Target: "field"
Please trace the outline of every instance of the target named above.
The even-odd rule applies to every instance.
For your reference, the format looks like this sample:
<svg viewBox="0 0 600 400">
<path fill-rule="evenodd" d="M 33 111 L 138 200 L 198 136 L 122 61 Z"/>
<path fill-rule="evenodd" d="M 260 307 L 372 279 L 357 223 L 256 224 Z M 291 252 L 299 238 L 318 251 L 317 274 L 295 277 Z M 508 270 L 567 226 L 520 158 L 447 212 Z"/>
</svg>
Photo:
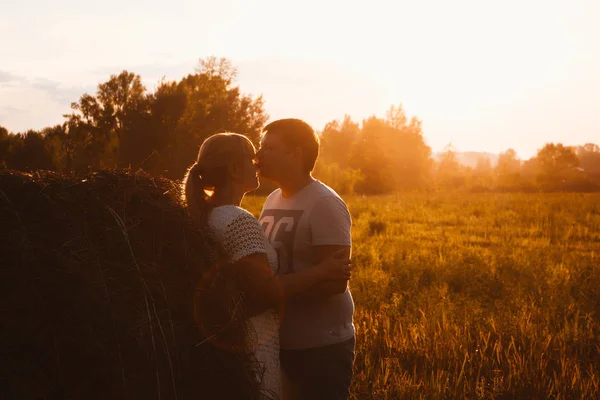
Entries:
<svg viewBox="0 0 600 400">
<path fill-rule="evenodd" d="M 451 195 L 433 194 L 429 195 L 399 195 L 384 197 L 350 197 L 346 199 L 353 218 L 353 277 L 350 284 L 356 306 L 357 350 L 352 395 L 354 399 L 534 399 L 600 398 L 600 195 L 560 194 L 517 194 Z M 243 205 L 258 215 L 263 197 L 246 197 Z"/>
</svg>

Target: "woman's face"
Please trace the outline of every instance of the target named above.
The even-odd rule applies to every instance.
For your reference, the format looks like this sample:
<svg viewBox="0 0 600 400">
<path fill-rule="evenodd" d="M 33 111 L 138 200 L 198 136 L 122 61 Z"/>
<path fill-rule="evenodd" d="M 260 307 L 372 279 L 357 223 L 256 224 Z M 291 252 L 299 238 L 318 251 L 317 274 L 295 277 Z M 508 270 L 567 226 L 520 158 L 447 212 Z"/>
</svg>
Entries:
<svg viewBox="0 0 600 400">
<path fill-rule="evenodd" d="M 257 175 L 257 169 L 255 163 L 256 155 L 253 146 L 248 146 L 246 150 L 243 155 L 242 164 L 241 162 L 242 169 L 241 180 L 243 183 L 244 192 L 248 192 L 256 190 L 259 186 L 259 183 Z"/>
</svg>

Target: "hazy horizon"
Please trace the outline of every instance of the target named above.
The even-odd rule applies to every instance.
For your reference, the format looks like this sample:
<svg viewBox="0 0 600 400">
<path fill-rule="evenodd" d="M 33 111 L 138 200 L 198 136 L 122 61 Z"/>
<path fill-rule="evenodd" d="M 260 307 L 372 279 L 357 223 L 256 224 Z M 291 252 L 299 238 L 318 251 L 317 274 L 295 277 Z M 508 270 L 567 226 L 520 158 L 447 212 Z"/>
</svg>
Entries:
<svg viewBox="0 0 600 400">
<path fill-rule="evenodd" d="M 98 84 L 124 69 L 140 75 L 149 91 L 154 90 L 161 76 L 173 81 L 193 72 L 199 59 L 209 56 L 228 57 L 240 73 L 236 82 L 244 93 L 264 96 L 266 111 L 272 119 L 293 116 L 307 120 L 318 131 L 328 122 L 348 114 L 357 122 L 372 115 L 383 116 L 390 106 L 402 104 L 409 117 L 415 116 L 423 122 L 424 138 L 436 153 L 451 142 L 457 150 L 497 153 L 513 147 L 521 158 L 529 158 L 548 141 L 576 145 L 600 140 L 600 47 L 593 42 L 600 36 L 600 3 L 589 0 L 563 1 L 512 1 L 485 4 L 472 0 L 462 0 L 448 4 L 440 0 L 413 2 L 370 2 L 368 7 L 340 1 L 319 2 L 309 1 L 298 7 L 270 0 L 249 4 L 236 0 L 218 3 L 175 1 L 168 5 L 155 1 L 121 3 L 113 0 L 98 4 L 83 4 L 70 0 L 57 1 L 51 5 L 39 0 L 5 5 L 0 20 L 0 124 L 14 133 L 61 123 L 71 104 L 85 92 L 94 93 Z"/>
</svg>

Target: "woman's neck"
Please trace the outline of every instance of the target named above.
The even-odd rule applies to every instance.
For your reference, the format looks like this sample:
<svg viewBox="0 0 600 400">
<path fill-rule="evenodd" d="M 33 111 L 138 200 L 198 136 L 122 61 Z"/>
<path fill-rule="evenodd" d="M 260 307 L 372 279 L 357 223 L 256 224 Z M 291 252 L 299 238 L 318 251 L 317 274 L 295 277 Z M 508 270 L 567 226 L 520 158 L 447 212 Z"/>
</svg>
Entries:
<svg viewBox="0 0 600 400">
<path fill-rule="evenodd" d="M 211 202 L 215 207 L 227 205 L 231 205 L 240 206 L 245 193 L 234 186 L 230 185 L 222 188 L 215 189 L 214 193 L 211 197 Z"/>
</svg>

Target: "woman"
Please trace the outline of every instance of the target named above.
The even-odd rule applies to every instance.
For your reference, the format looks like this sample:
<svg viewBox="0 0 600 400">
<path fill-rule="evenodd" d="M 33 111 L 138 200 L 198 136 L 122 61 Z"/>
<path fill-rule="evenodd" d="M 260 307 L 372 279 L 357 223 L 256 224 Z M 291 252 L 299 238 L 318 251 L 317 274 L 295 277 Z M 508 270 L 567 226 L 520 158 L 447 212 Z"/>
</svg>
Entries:
<svg viewBox="0 0 600 400">
<path fill-rule="evenodd" d="M 190 167 L 183 181 L 185 202 L 192 217 L 197 223 L 208 228 L 222 248 L 228 263 L 233 264 L 240 276 L 235 282 L 243 291 L 245 306 L 251 316 L 247 320 L 246 346 L 254 355 L 257 361 L 256 376 L 260 380 L 263 397 L 280 398 L 282 394 L 279 361 L 278 310 L 282 308 L 284 298 L 297 294 L 324 280 L 348 279 L 350 275 L 350 260 L 332 258 L 315 267 L 292 274 L 281 276 L 274 275 L 277 268 L 277 253 L 268 242 L 257 220 L 247 211 L 239 207 L 244 195 L 259 186 L 254 161 L 256 152 L 253 145 L 245 136 L 233 133 L 215 134 L 204 141 L 199 151 L 196 163 Z"/>
</svg>

